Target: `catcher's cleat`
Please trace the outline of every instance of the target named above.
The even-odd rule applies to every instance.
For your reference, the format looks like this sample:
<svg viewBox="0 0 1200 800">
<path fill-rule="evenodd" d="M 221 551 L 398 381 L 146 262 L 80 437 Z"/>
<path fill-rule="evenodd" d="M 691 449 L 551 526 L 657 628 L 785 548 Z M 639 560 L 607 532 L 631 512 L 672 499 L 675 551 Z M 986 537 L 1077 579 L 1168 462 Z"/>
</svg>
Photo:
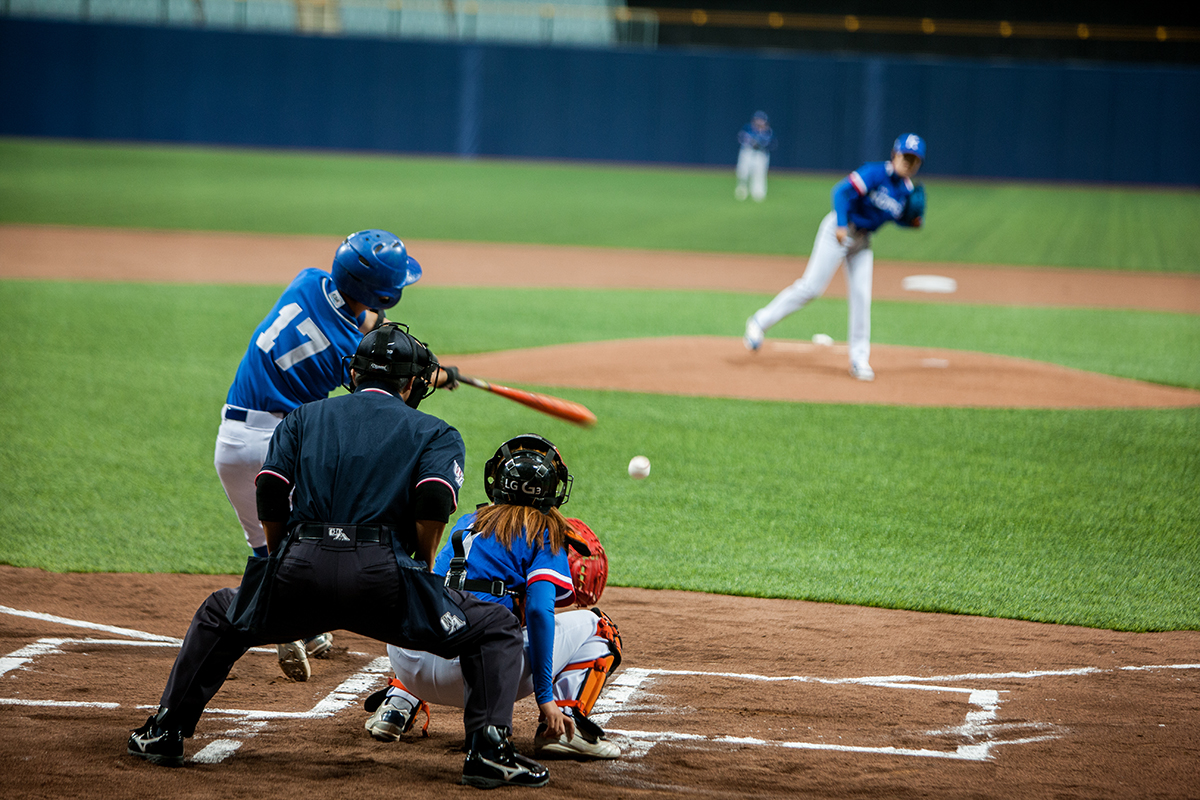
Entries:
<svg viewBox="0 0 1200 800">
<path fill-rule="evenodd" d="M 327 632 L 305 640 L 304 642 L 306 653 L 309 658 L 322 658 L 327 657 L 332 649 L 332 645 L 333 639 L 332 634 Z"/>
<path fill-rule="evenodd" d="M 534 740 L 536 752 L 593 759 L 617 759 L 621 754 L 619 747 L 614 743 L 606 739 L 603 730 L 588 720 L 588 726 L 579 723 L 580 714 L 576 713 L 576 732 L 569 739 L 565 734 L 555 739 L 546 735 L 547 726 L 544 722 L 539 724 Z"/>
<path fill-rule="evenodd" d="M 277 649 L 279 665 L 283 673 L 292 680 L 299 682 L 306 682 L 311 675 L 311 669 L 307 655 L 306 647 L 304 641 L 296 641 L 277 645 Z"/>
<path fill-rule="evenodd" d="M 467 738 L 468 753 L 463 768 L 461 784 L 487 789 L 503 786 L 540 787 L 549 783 L 549 772 L 545 767 L 533 760 L 516 753 L 511 742 L 507 728 L 490 725 L 469 734 Z"/>
<path fill-rule="evenodd" d="M 423 733 L 427 737 L 428 718 L 429 713 L 428 706 L 423 702 L 416 707 L 400 697 L 388 697 L 383 702 L 365 722 L 364 727 L 374 739 L 384 742 L 395 742 L 413 728 L 419 711 L 423 709 L 428 717 Z"/>
<path fill-rule="evenodd" d="M 151 715 L 143 726 L 134 730 L 129 738 L 127 745 L 128 754 L 140 757 L 158 766 L 178 767 L 184 764 L 184 752 L 183 737 L 180 731 L 159 726 L 157 715 Z"/>
<path fill-rule="evenodd" d="M 761 347 L 765 337 L 765 333 L 753 316 L 747 319 L 743 340 L 746 349 L 756 353 Z"/>
</svg>

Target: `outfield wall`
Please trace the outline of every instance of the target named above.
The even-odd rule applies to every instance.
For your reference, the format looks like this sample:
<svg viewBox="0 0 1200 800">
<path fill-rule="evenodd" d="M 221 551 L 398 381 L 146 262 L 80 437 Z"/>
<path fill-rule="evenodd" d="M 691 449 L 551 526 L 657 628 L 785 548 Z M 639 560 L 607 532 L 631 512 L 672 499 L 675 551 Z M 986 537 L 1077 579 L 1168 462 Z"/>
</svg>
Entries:
<svg viewBox="0 0 1200 800">
<path fill-rule="evenodd" d="M 588 159 L 731 166 L 736 157 L 735 133 L 757 108 L 769 112 L 780 143 L 771 163 L 777 168 L 841 171 L 884 156 L 896 133 L 915 129 L 929 140 L 928 174 L 1049 180 L 1141 182 L 1200 185 L 1200 69 L 730 51 L 591 49 L 322 37 L 0 19 L 0 134 L 11 135 L 532 158 Z"/>
</svg>

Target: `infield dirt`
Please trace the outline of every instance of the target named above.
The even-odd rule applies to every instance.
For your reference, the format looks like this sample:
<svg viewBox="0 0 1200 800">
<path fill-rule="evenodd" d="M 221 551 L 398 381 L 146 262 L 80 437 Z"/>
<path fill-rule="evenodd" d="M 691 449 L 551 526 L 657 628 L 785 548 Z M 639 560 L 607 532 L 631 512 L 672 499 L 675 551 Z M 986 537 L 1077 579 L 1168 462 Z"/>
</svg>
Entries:
<svg viewBox="0 0 1200 800">
<path fill-rule="evenodd" d="M 1018 621 L 613 587 L 599 603 L 621 626 L 627 657 L 603 698 L 608 727 L 627 755 L 614 763 L 551 762 L 552 783 L 536 795 L 543 798 L 737 797 L 1186 798 L 1200 796 L 1200 631 L 1135 634 Z M 0 566 L 0 792 L 5 798 L 160 797 L 474 796 L 475 790 L 456 785 L 462 757 L 459 712 L 435 706 L 429 737 L 381 745 L 363 731 L 362 695 L 383 685 L 385 675 L 363 670 L 384 652 L 383 645 L 340 631 L 331 658 L 317 661 L 312 681 L 298 685 L 281 677 L 272 652 L 247 654 L 188 744 L 188 755 L 224 741 L 224 759 L 168 771 L 124 754 L 124 739 L 156 703 L 176 649 L 152 637 L 182 637 L 192 613 L 209 591 L 238 583 L 238 576 L 59 574 Z M 0 225 L 0 277 L 285 283 L 303 266 L 326 266 L 337 239 L 109 231 Z M 410 242 L 432 285 L 583 285 L 721 288 L 771 293 L 800 275 L 803 260 L 671 254 L 594 252 L 604 264 L 586 262 L 587 251 Z M 875 297 L 943 302 L 1078 304 L 1200 312 L 1200 282 L 1194 277 L 877 264 Z M 789 342 L 754 356 L 741 350 L 737 331 L 727 340 L 708 343 L 745 386 L 778 382 L 786 372 L 807 372 L 806 384 L 827 384 L 830 401 L 989 405 L 979 393 L 965 400 L 938 377 L 963 372 L 963 354 L 876 348 L 879 380 L 866 386 L 847 378 L 836 348 Z M 1069 377 L 1053 370 L 1025 396 L 1049 397 L 1030 404 L 1079 404 L 1111 389 L 1062 390 Z M 891 294 L 904 275 L 917 272 L 954 276 L 961 290 L 953 296 Z M 530 750 L 536 709 L 528 699 L 517 706 L 518 748 Z M 492 380 L 544 382 L 504 371 L 504 353 L 477 357 Z M 902 384 L 906 369 L 931 393 L 885 400 L 877 393 Z M 1196 405 L 1192 392 L 1182 400 L 1121 401 L 1130 405 Z M 690 344 L 662 341 L 663 352 L 686 361 Z M 990 370 L 974 391 L 1005 384 L 1005 376 Z M 703 394 L 685 383 L 668 390 L 660 370 L 658 389 Z M 591 385 L 578 376 L 547 381 L 551 385 Z M 989 274 L 1000 283 L 980 290 Z"/>
</svg>

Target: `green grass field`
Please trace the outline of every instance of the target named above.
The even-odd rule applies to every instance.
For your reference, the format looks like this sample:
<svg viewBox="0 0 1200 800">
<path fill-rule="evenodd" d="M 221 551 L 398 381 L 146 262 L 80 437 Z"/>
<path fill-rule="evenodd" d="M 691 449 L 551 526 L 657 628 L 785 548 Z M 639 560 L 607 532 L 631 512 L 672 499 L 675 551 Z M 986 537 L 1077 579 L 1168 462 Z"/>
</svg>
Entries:
<svg viewBox="0 0 1200 800">
<path fill-rule="evenodd" d="M 997 616 L 1135 630 L 1200 629 L 1200 409 L 1104 411 L 969 410 L 755 402 L 588 391 L 562 392 L 596 410 L 599 426 L 581 430 L 475 391 L 435 395 L 423 407 L 460 427 L 468 446 L 468 471 L 461 509 L 482 501 L 481 462 L 508 435 L 535 428 L 561 445 L 577 481 L 568 511 L 589 521 L 607 543 L 613 583 Z M 211 464 L 219 407 L 250 333 L 282 287 L 193 286 L 0 280 L 0 562 L 56 570 L 238 572 L 246 549 Z M 761 206 L 733 203 L 731 175 L 714 171 L 337 156 L 0 140 L 0 221 L 338 234 L 369 225 L 390 226 L 407 236 L 756 252 L 806 253 L 832 179 L 828 176 L 773 176 L 769 201 Z M 930 182 L 943 216 L 920 233 L 889 231 L 877 239 L 880 256 L 1196 272 L 1197 193 Z M 875 302 L 876 342 L 969 349 L 1032 358 L 1129 377 L 1200 389 L 1200 323 L 1194 315 L 1102 310 L 965 307 Z M 735 333 L 764 296 L 713 292 L 576 292 L 421 288 L 406 291 L 402 316 L 443 354 L 634 336 Z M 1013 215 L 1037 226 L 1025 236 L 996 234 L 959 246 L 945 231 L 987 227 L 972 214 L 991 204 L 1014 204 Z M 844 327 L 845 303 L 825 298 L 779 326 L 779 335 L 799 337 Z M 643 483 L 628 480 L 624 465 L 636 451 L 651 457 L 655 472 Z M 1152 251 L 1106 246 L 1113 229 L 1155 241 Z M 748 244 L 746 227 L 771 236 Z"/>
<path fill-rule="evenodd" d="M 734 202 L 732 169 L 694 169 L 266 152 L 173 147 L 139 147 L 0 139 L 0 221 L 134 227 L 341 235 L 367 227 L 384 227 L 408 238 L 516 242 L 795 255 L 809 253 L 818 222 L 828 210 L 830 187 L 843 175 L 771 174 L 768 201 L 762 204 Z M 1186 233 L 1200 228 L 1200 191 L 965 182 L 922 176 L 930 196 L 926 227 L 919 232 L 889 228 L 875 239 L 879 258 L 1179 272 L 1200 272 L 1200 240 Z"/>
</svg>

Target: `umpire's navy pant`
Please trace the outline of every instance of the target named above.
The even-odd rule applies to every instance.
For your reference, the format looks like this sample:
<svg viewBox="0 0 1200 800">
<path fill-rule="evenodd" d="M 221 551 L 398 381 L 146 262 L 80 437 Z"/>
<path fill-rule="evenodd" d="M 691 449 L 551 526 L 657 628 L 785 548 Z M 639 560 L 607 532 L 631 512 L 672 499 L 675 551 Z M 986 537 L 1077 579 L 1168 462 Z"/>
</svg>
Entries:
<svg viewBox="0 0 1200 800">
<path fill-rule="evenodd" d="M 251 647 L 306 639 L 327 631 L 346 630 L 401 647 L 428 651 L 447 658 L 460 657 L 465 685 L 464 727 L 467 734 L 488 725 L 512 727 L 512 713 L 523 668 L 523 637 L 516 617 L 502 605 L 481 601 L 468 593 L 446 590 L 467 617 L 467 627 L 440 643 L 413 641 L 401 633 L 413 611 L 405 600 L 404 582 L 390 544 L 360 542 L 351 550 L 323 550 L 320 541 L 301 540 L 290 543 L 279 564 L 263 634 L 253 637 L 238 630 L 227 620 L 227 611 L 236 596 L 236 589 L 222 589 L 210 595 L 196 611 L 160 701 L 167 714 L 162 723 L 190 737 L 206 705 L 222 686 L 235 662 Z"/>
</svg>

